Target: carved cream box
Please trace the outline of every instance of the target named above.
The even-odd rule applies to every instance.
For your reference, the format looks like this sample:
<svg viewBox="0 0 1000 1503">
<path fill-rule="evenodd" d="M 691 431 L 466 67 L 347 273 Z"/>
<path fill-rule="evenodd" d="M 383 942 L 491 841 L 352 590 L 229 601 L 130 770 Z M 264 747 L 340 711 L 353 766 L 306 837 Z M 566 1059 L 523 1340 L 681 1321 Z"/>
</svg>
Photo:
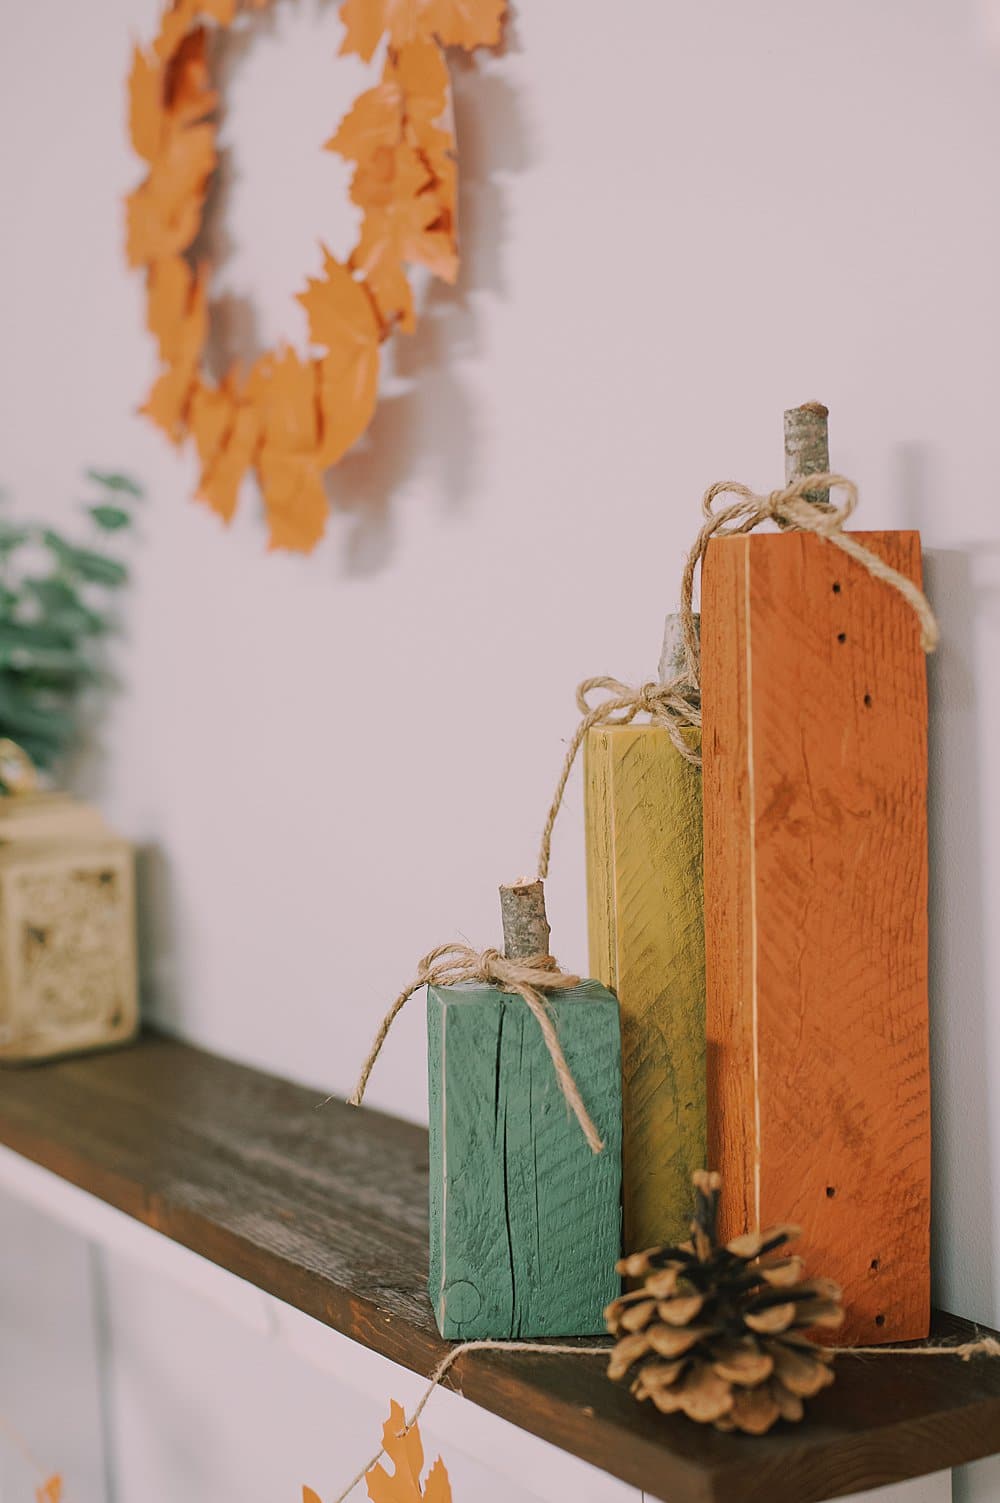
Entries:
<svg viewBox="0 0 1000 1503">
<path fill-rule="evenodd" d="M 138 1007 L 133 856 L 130 845 L 110 832 L 97 811 L 60 793 L 33 793 L 0 798 L 0 1063 L 22 1063 L 129 1042 L 138 1029 Z"/>
</svg>

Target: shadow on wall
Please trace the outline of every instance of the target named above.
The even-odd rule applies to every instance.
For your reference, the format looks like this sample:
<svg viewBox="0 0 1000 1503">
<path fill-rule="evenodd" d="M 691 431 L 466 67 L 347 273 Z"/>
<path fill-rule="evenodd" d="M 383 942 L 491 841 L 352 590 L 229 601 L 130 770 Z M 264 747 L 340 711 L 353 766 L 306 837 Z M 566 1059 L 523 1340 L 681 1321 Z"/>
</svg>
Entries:
<svg viewBox="0 0 1000 1503">
<path fill-rule="evenodd" d="M 928 550 L 925 554 L 925 586 L 941 626 L 941 645 L 929 661 L 930 729 L 929 757 L 930 929 L 930 988 L 933 1077 L 933 1257 L 935 1302 L 972 1319 L 986 1319 L 996 1274 L 991 1213 L 1000 1184 L 990 1151 L 992 1110 L 985 961 L 985 857 L 981 829 L 983 775 L 979 756 L 982 675 L 976 660 L 976 633 L 993 591 L 981 588 L 973 562 L 991 545 L 972 545 L 964 550 Z M 897 465 L 897 490 L 905 524 L 919 527 L 937 500 L 927 446 L 912 444 L 900 448 Z"/>
<path fill-rule="evenodd" d="M 456 50 L 449 54 L 455 128 L 459 151 L 459 279 L 454 288 L 430 279 L 425 289 L 417 287 L 418 325 L 413 335 L 397 334 L 383 350 L 382 391 L 372 425 L 353 450 L 325 477 L 332 511 L 350 516 L 345 553 L 347 572 L 356 575 L 375 573 L 391 559 L 393 542 L 393 503 L 398 491 L 420 471 L 447 509 L 457 511 L 476 487 L 480 423 L 469 386 L 459 371 L 460 362 L 485 354 L 473 294 L 506 298 L 503 251 L 507 220 L 503 178 L 530 165 L 532 154 L 516 92 L 499 71 L 504 56 L 519 50 L 515 19 L 510 16 L 498 63 L 485 51 L 471 58 Z M 231 295 L 216 300 L 206 356 L 210 373 L 218 380 L 236 359 L 247 366 L 263 352 L 252 299 Z M 221 268 L 234 249 L 227 227 L 227 202 L 236 178 L 231 154 L 222 149 L 217 176 L 195 252 Z M 249 29 L 226 36 L 218 47 L 216 75 L 222 97 L 263 25 L 274 31 L 275 13 L 264 12 Z M 318 0 L 326 6 L 340 0 Z"/>
</svg>

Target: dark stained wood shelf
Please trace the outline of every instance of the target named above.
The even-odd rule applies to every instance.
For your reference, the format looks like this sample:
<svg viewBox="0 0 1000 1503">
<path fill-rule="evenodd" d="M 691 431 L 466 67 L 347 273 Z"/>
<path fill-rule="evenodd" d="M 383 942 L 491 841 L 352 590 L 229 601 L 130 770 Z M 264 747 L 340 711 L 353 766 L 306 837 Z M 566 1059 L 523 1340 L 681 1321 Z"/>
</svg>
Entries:
<svg viewBox="0 0 1000 1503">
<path fill-rule="evenodd" d="M 333 1103 L 316 1111 L 319 1094 L 177 1042 L 151 1035 L 130 1049 L 0 1074 L 0 1142 L 174 1240 L 409 1369 L 428 1375 L 448 1348 L 437 1335 L 427 1295 L 427 1136 L 424 1130 L 378 1113 Z M 838 1359 L 836 1384 L 809 1405 L 806 1421 L 759 1438 L 725 1435 L 634 1403 L 626 1389 L 605 1379 L 603 1359 L 472 1352 L 458 1360 L 445 1384 L 506 1419 L 669 1503 L 810 1503 L 936 1471 L 1000 1451 L 1000 1358 L 955 1359 L 897 1356 Z M 939 1314 L 934 1336 L 963 1341 L 977 1334 L 967 1322 Z"/>
</svg>

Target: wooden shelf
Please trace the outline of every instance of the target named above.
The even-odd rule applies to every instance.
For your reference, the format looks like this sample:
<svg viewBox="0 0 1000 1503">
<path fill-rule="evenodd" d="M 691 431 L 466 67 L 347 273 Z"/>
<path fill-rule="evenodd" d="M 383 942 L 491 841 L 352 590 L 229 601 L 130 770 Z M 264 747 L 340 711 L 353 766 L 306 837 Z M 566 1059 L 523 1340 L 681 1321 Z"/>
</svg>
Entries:
<svg viewBox="0 0 1000 1503">
<path fill-rule="evenodd" d="M 318 1094 L 172 1040 L 151 1036 L 129 1049 L 0 1075 L 0 1142 L 266 1291 L 412 1370 L 428 1375 L 447 1348 L 436 1332 L 427 1295 L 427 1137 L 425 1131 L 387 1116 L 333 1103 L 317 1111 Z M 810 1404 L 806 1421 L 759 1438 L 724 1435 L 634 1403 L 627 1390 L 606 1380 L 603 1359 L 472 1353 L 458 1360 L 445 1383 L 487 1409 L 669 1503 L 808 1503 L 944 1469 L 1000 1451 L 1000 1360 L 912 1357 L 840 1358 L 835 1385 Z M 967 1322 L 939 1314 L 934 1335 L 960 1341 L 976 1334 Z"/>
</svg>

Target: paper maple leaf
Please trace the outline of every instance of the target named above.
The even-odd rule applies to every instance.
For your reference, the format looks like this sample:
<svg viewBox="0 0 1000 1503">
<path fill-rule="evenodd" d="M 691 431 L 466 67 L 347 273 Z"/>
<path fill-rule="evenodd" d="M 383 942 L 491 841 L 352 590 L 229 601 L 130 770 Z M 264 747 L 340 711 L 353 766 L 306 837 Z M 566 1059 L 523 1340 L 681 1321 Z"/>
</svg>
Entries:
<svg viewBox="0 0 1000 1503">
<path fill-rule="evenodd" d="M 262 421 L 262 441 L 256 460 L 270 532 L 269 547 L 310 551 L 324 534 L 330 507 L 323 487 L 320 448 L 318 371 L 315 362 L 302 360 L 290 349 L 259 362 L 251 379 L 250 390 Z"/>
<path fill-rule="evenodd" d="M 147 178 L 127 199 L 127 254 L 130 266 L 141 266 L 181 252 L 191 244 L 200 227 L 203 199 L 208 180 L 216 166 L 215 133 L 212 124 L 204 123 L 181 129 L 166 129 L 164 142 Z"/>
<path fill-rule="evenodd" d="M 390 1415 L 383 1427 L 383 1446 L 394 1467 L 392 1475 L 378 1464 L 365 1475 L 368 1493 L 372 1503 L 452 1503 L 451 1487 L 443 1462 L 438 1457 L 428 1474 L 425 1487 L 421 1489 L 420 1478 L 424 1457 L 418 1425 L 413 1424 L 406 1431 L 404 1410 L 397 1402 L 391 1400 Z"/>
<path fill-rule="evenodd" d="M 501 42 L 503 22 L 506 11 L 506 0 L 425 0 L 424 19 L 427 30 L 437 36 L 445 46 L 460 46 L 468 51 L 480 46 L 497 46 Z"/>
<path fill-rule="evenodd" d="M 396 55 L 387 58 L 381 82 L 359 96 L 332 138 L 325 143 L 327 149 L 357 163 L 367 162 L 381 148 L 393 149 L 402 143 L 406 123 L 429 124 L 439 119 L 447 106 L 448 70 L 441 51 L 434 42 L 416 42 L 400 48 Z"/>
<path fill-rule="evenodd" d="M 420 23 L 421 13 L 425 7 L 425 0 L 344 0 L 340 13 L 345 29 L 345 36 L 340 50 L 341 54 L 357 53 L 364 61 L 369 61 L 383 35 L 388 33 L 390 45 L 396 48 L 416 40 L 421 34 Z"/>
<path fill-rule="evenodd" d="M 297 296 L 308 315 L 311 341 L 331 352 L 320 362 L 319 406 L 322 432 L 319 455 L 323 467 L 336 463 L 366 429 L 374 413 L 378 388 L 380 327 L 369 291 L 326 251 L 323 278 L 308 281 L 307 291 Z"/>
<path fill-rule="evenodd" d="M 131 142 L 137 154 L 149 163 L 153 162 L 160 148 L 165 122 L 162 98 L 163 92 L 162 70 L 156 62 L 150 60 L 139 46 L 133 48 L 133 60 L 128 81 L 129 113 L 129 127 Z"/>
<path fill-rule="evenodd" d="M 344 0 L 340 14 L 346 31 L 340 53 L 358 53 L 366 62 L 372 57 L 383 35 L 388 35 L 390 45 L 394 50 L 420 40 L 429 40 L 436 36 L 445 45 L 454 45 L 470 50 L 478 46 L 497 46 L 500 41 L 507 0 Z"/>
<path fill-rule="evenodd" d="M 181 45 L 196 19 L 200 16 L 208 17 L 224 27 L 232 23 L 237 11 L 237 0 L 175 0 L 174 4 L 165 11 L 161 24 L 160 32 L 154 44 L 154 50 L 160 61 L 167 61 Z"/>
<path fill-rule="evenodd" d="M 260 436 L 260 418 L 254 407 L 227 397 L 226 393 L 214 393 L 228 409 L 220 411 L 220 404 L 215 404 L 215 413 L 207 416 L 197 390 L 192 397 L 190 420 L 204 465 L 196 496 L 227 522 L 235 515 L 240 484 L 253 463 Z"/>
<path fill-rule="evenodd" d="M 367 281 L 384 324 L 398 317 L 403 331 L 412 332 L 416 322 L 411 289 L 403 268 L 404 262 L 422 265 L 447 282 L 455 282 L 458 263 L 453 238 L 437 226 L 443 209 L 432 191 L 425 191 L 433 182 L 424 160 L 411 147 L 403 146 L 391 153 L 382 149 L 368 166 L 358 169 L 351 195 L 367 209 L 358 243 L 351 260 Z"/>
<path fill-rule="evenodd" d="M 207 54 L 207 33 L 205 27 L 198 27 L 187 34 L 172 55 L 164 72 L 164 107 L 175 125 L 183 126 L 200 120 L 214 111 L 218 103 L 218 94 L 209 87 L 209 74 Z"/>
<path fill-rule="evenodd" d="M 152 419 L 174 443 L 179 443 L 184 435 L 184 425 L 207 330 L 207 268 L 202 267 L 191 283 L 190 300 L 176 324 L 170 327 L 166 342 L 168 364 L 155 383 L 141 411 Z M 164 341 L 160 330 L 155 328 L 163 346 Z M 170 297 L 176 296 L 176 289 L 171 289 Z"/>
</svg>

